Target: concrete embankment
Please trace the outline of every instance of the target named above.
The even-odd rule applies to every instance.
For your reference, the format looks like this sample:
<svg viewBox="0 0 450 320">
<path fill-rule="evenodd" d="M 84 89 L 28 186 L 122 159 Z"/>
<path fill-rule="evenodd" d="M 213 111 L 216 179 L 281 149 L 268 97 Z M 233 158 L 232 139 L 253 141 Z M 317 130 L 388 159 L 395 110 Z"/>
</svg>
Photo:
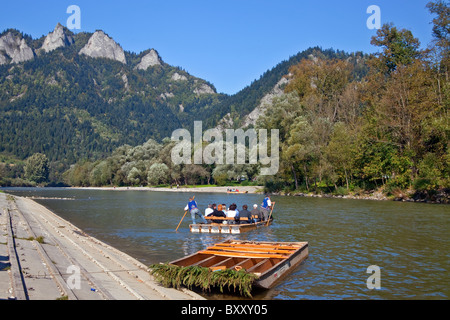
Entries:
<svg viewBox="0 0 450 320">
<path fill-rule="evenodd" d="M 188 290 L 181 291 L 160 286 L 149 273 L 147 267 L 132 257 L 90 236 L 41 205 L 32 200 L 0 193 L 0 299 L 41 300 L 67 299 L 72 300 L 202 300 L 202 297 Z"/>
</svg>

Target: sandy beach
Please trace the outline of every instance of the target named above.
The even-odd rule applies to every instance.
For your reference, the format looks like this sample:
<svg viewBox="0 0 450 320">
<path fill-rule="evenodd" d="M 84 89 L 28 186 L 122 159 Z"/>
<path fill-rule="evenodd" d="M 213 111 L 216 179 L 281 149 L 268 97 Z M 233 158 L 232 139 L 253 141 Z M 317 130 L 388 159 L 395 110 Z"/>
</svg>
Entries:
<svg viewBox="0 0 450 320">
<path fill-rule="evenodd" d="M 204 300 L 201 296 L 187 290 L 177 290 L 160 286 L 149 273 L 147 267 L 132 257 L 88 235 L 78 228 L 58 216 L 43 206 L 30 199 L 0 193 L 0 300 L 132 300 Z"/>
</svg>

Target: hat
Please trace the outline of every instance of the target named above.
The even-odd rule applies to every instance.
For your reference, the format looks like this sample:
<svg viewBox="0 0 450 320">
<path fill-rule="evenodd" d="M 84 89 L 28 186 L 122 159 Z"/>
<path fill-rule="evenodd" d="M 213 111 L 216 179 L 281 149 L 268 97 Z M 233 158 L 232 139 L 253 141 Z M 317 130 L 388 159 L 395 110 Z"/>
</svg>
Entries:
<svg viewBox="0 0 450 320">
<path fill-rule="evenodd" d="M 256 208 L 259 206 L 256 204 L 254 204 L 253 207 Z"/>
</svg>

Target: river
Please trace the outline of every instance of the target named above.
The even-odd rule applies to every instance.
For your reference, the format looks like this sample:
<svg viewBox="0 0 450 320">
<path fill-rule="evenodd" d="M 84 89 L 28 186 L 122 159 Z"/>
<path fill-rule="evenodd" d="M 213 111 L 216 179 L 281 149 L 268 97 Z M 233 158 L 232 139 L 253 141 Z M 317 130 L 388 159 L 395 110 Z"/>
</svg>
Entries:
<svg viewBox="0 0 450 320">
<path fill-rule="evenodd" d="M 80 189 L 20 189 L 1 189 L 17 196 L 35 197 L 37 201 L 91 235 L 134 257 L 147 265 L 174 260 L 202 249 L 209 245 L 229 239 L 269 241 L 309 241 L 309 258 L 281 283 L 271 290 L 255 292 L 254 299 L 274 299 L 289 300 L 310 299 L 314 300 L 369 299 L 399 300 L 412 299 L 433 299 L 446 300 L 450 298 L 450 206 L 444 205 L 383 201 L 273 196 L 272 200 L 276 202 L 274 213 L 275 221 L 273 225 L 238 235 L 190 234 L 189 229 L 190 217 L 186 216 L 179 230 L 175 230 L 183 215 L 189 194 L 172 192 L 84 190 Z M 262 202 L 261 195 L 249 194 L 232 195 L 213 193 L 196 193 L 196 200 L 203 209 L 210 203 L 238 204 L 239 208 L 244 204 L 251 206 Z M 368 278 L 377 274 L 367 273 L 370 266 L 379 267 L 380 289 L 368 289 Z M 219 295 L 210 295 L 211 299 L 221 299 Z"/>
</svg>

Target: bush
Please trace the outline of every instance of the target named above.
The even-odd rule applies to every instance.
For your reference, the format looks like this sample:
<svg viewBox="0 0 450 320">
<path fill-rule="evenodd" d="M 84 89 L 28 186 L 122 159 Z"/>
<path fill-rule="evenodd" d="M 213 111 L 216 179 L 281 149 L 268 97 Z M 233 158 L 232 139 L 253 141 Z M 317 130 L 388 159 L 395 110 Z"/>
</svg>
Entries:
<svg viewBox="0 0 450 320">
<path fill-rule="evenodd" d="M 264 190 L 268 193 L 281 192 L 279 191 L 284 190 L 285 186 L 286 186 L 284 182 L 279 180 L 273 181 L 275 180 L 269 180 L 267 181 L 266 181 Z"/>
<path fill-rule="evenodd" d="M 343 187 L 338 187 L 338 188 L 334 190 L 333 194 L 336 195 L 343 195 L 341 196 L 347 195 L 349 194 L 349 190 L 347 188 Z"/>
<path fill-rule="evenodd" d="M 24 171 L 26 179 L 38 183 L 40 183 L 48 181 L 49 173 L 49 168 L 48 164 L 49 162 L 47 158 L 44 154 L 36 153 L 27 159 L 25 164 Z"/>
<path fill-rule="evenodd" d="M 147 180 L 150 185 L 154 185 L 165 184 L 169 181 L 168 180 L 169 169 L 166 164 L 160 163 L 155 163 L 149 168 L 147 176 Z"/>
<path fill-rule="evenodd" d="M 439 188 L 439 185 L 435 182 L 430 179 L 424 178 L 419 178 L 415 180 L 413 184 L 414 189 L 418 191 L 426 191 L 435 190 Z"/>
<path fill-rule="evenodd" d="M 221 186 L 225 186 L 227 184 L 228 178 L 227 174 L 225 173 L 221 173 L 223 174 L 219 174 L 215 176 L 214 175 L 214 179 L 216 183 L 216 185 Z"/>
</svg>

